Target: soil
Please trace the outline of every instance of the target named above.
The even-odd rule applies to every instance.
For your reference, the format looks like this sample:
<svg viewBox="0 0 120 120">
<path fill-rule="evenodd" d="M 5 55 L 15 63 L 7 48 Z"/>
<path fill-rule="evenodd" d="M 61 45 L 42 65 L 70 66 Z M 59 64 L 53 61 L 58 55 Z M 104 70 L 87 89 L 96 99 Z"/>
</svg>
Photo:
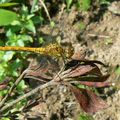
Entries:
<svg viewBox="0 0 120 120">
<path fill-rule="evenodd" d="M 83 12 L 79 11 L 73 6 L 68 14 L 67 12 L 66 12 L 63 5 L 60 6 L 60 11 L 58 11 L 58 13 L 54 15 L 52 19 L 57 23 L 53 31 L 52 32 L 52 37 L 51 34 L 51 28 L 48 26 L 46 26 L 39 28 L 40 34 L 41 32 L 44 36 L 46 40 L 59 39 L 63 42 L 71 42 L 73 46 L 76 50 L 78 50 L 82 51 L 86 53 L 86 58 L 94 60 L 98 60 L 101 61 L 107 65 L 108 67 L 104 68 L 100 68 L 103 70 L 103 73 L 108 73 L 108 71 L 111 75 L 108 80 L 109 81 L 116 82 L 120 82 L 120 75 L 114 72 L 114 71 L 120 64 L 120 1 L 112 1 L 109 6 L 100 6 L 96 4 L 96 1 L 93 6 L 97 8 L 91 8 L 91 10 L 87 12 Z M 53 87 L 45 89 L 41 92 L 42 99 L 40 103 L 32 108 L 31 111 L 25 113 L 25 116 L 30 119 L 41 120 L 77 120 L 81 112 L 80 106 L 79 105 L 70 91 L 66 86 L 55 86 L 57 87 Z M 109 106 L 107 109 L 100 111 L 93 115 L 94 119 L 97 120 L 120 120 L 120 90 L 110 87 L 108 88 L 104 88 L 102 91 L 101 95 L 103 95 Z M 83 23 L 84 23 L 84 27 L 83 28 L 79 25 Z"/>
</svg>

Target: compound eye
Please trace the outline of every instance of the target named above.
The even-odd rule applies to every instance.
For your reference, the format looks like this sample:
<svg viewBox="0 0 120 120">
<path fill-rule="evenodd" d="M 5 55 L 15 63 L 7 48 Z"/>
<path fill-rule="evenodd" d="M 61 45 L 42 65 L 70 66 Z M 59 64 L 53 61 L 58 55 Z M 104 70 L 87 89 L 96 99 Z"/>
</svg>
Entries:
<svg viewBox="0 0 120 120">
<path fill-rule="evenodd" d="M 71 58 L 73 56 L 74 52 L 74 48 L 69 46 L 66 50 L 66 56 L 67 58 Z"/>
<path fill-rule="evenodd" d="M 74 53 L 74 49 L 72 45 L 72 43 L 68 42 L 64 42 L 60 44 L 62 45 L 61 46 L 64 48 L 65 52 L 64 54 L 67 59 L 68 57 L 68 59 L 72 57 Z"/>
</svg>

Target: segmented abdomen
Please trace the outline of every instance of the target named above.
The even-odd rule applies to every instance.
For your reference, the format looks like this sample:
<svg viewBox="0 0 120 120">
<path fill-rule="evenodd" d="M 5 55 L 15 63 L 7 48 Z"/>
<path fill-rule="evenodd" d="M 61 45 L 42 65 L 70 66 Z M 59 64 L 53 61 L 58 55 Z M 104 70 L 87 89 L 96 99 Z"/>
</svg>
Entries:
<svg viewBox="0 0 120 120">
<path fill-rule="evenodd" d="M 0 47 L 0 50 L 3 51 L 25 51 L 37 53 L 45 55 L 49 55 L 53 57 L 61 57 L 62 54 L 65 54 L 63 48 L 61 47 L 57 44 L 49 44 L 49 45 L 45 47 L 35 48 L 29 47 L 25 47 L 11 46 Z"/>
</svg>

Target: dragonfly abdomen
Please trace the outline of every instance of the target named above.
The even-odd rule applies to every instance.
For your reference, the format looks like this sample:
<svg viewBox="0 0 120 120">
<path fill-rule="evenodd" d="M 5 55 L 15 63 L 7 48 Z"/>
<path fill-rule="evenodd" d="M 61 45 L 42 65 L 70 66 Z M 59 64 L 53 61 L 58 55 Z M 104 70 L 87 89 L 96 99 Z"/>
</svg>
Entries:
<svg viewBox="0 0 120 120">
<path fill-rule="evenodd" d="M 11 46 L 6 46 L 4 47 L 0 47 L 0 50 L 3 51 L 26 51 L 30 52 L 41 53 L 41 55 L 44 51 L 44 48 L 39 48 L 39 51 L 38 48 L 25 47 Z"/>
<path fill-rule="evenodd" d="M 29 47 L 25 47 L 13 46 L 9 46 L 1 47 L 0 45 L 0 50 L 3 51 L 24 51 L 36 53 L 40 54 L 47 55 L 54 57 L 61 57 L 62 52 L 63 54 L 63 49 L 59 46 L 56 44 L 51 44 L 45 47 L 41 47 L 37 48 L 33 47 L 35 48 Z"/>
</svg>

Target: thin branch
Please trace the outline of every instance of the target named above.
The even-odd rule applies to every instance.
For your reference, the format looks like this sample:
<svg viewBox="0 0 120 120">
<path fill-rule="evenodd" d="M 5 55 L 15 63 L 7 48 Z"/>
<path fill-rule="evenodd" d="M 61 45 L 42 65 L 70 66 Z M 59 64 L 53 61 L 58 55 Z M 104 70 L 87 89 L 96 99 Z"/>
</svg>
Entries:
<svg viewBox="0 0 120 120">
<path fill-rule="evenodd" d="M 22 96 L 15 100 L 9 103 L 4 106 L 3 106 L 6 100 L 7 99 L 14 88 L 20 81 L 23 77 L 24 79 L 25 74 L 30 70 L 28 69 L 26 69 L 20 76 L 16 81 L 14 85 L 12 86 L 8 92 L 8 93 L 5 97 L 1 102 L 0 104 L 2 108 L 1 107 L 0 112 L 2 112 L 10 107 L 11 107 L 15 104 L 23 99 L 27 98 L 32 95 L 39 91 L 40 90 L 41 90 L 49 86 L 53 85 L 57 85 L 61 79 L 62 78 L 61 74 L 62 76 L 61 72 L 62 73 L 64 67 L 62 67 L 58 74 L 49 82 L 46 83 L 42 85 L 40 85 L 36 88 Z"/>
<path fill-rule="evenodd" d="M 52 81 L 45 83 L 47 84 L 40 85 L 36 88 L 22 96 L 15 100 L 7 104 L 3 107 L 0 109 L 1 114 L 4 110 L 5 110 L 13 106 L 17 103 L 23 99 L 27 98 L 35 94 L 41 90 L 45 88 L 53 85 L 57 85 L 58 83 L 59 82 L 55 82 L 54 79 Z"/>
<path fill-rule="evenodd" d="M 48 11 L 46 6 L 42 0 L 39 0 L 43 7 L 47 15 L 50 22 L 51 22 L 51 18 Z"/>
<path fill-rule="evenodd" d="M 90 37 L 94 37 L 103 38 L 107 39 L 111 37 L 110 36 L 104 35 L 92 34 L 86 34 Z"/>
<path fill-rule="evenodd" d="M 6 95 L 2 100 L 0 103 L 0 108 L 3 106 L 7 99 L 8 98 L 15 87 L 15 86 L 19 85 L 18 84 L 22 79 L 22 77 L 23 79 L 25 75 L 28 71 L 28 69 L 27 69 L 24 71 L 23 72 L 15 82 L 12 87 L 11 87 Z"/>
</svg>

